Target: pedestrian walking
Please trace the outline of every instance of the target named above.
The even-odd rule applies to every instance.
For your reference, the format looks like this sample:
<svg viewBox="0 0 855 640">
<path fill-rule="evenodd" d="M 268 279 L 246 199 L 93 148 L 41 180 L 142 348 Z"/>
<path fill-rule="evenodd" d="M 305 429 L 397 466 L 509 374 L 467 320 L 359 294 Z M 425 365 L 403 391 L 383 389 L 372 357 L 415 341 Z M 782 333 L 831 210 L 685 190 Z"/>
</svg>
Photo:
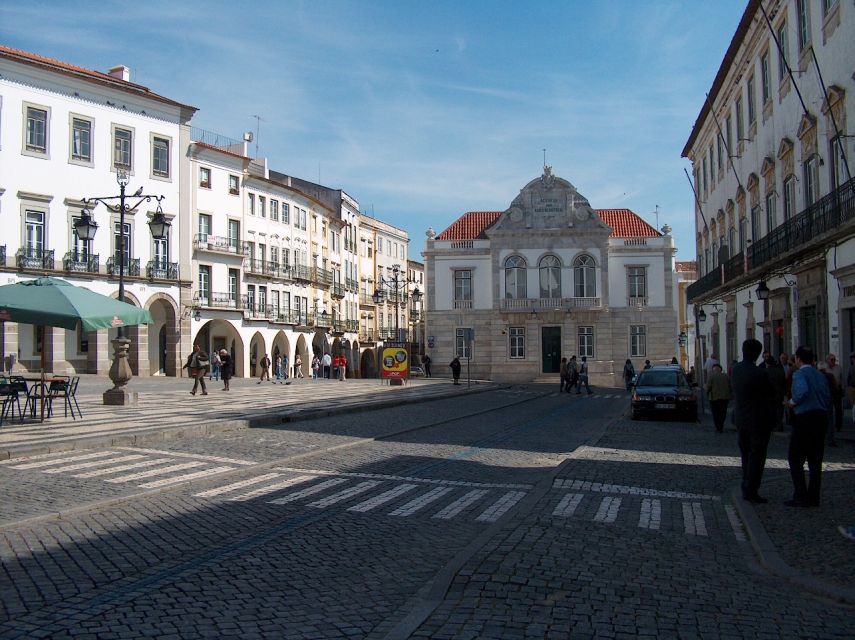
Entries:
<svg viewBox="0 0 855 640">
<path fill-rule="evenodd" d="M 453 382 L 455 385 L 459 385 L 459 381 L 461 369 L 461 365 L 459 357 L 455 356 L 449 365 L 452 372 Z"/>
<path fill-rule="evenodd" d="M 329 379 L 330 377 L 331 368 L 332 360 L 330 354 L 327 352 L 325 352 L 321 360 L 322 370 L 322 374 L 324 379 Z"/>
<path fill-rule="evenodd" d="M 431 359 L 429 355 L 425 354 L 422 359 L 422 362 L 426 378 L 431 378 L 431 368 L 430 370 L 431 363 Z M 853 416 L 855 416 L 855 409 L 853 412 Z"/>
<path fill-rule="evenodd" d="M 289 376 L 289 357 L 286 353 L 282 357 L 282 372 L 284 380 L 288 380 Z"/>
<path fill-rule="evenodd" d="M 211 372 L 209 380 L 219 380 L 221 371 L 221 362 L 218 351 L 215 349 L 212 354 L 211 359 Z"/>
<path fill-rule="evenodd" d="M 712 415 L 716 432 L 723 433 L 725 420 L 727 415 L 727 410 L 732 394 L 730 378 L 724 373 L 720 364 L 715 364 L 712 369 L 712 373 L 706 383 L 705 388 L 709 398 Z"/>
<path fill-rule="evenodd" d="M 346 376 L 347 360 L 346 356 L 343 354 L 339 356 L 339 360 L 338 377 L 339 381 L 346 381 Z"/>
<path fill-rule="evenodd" d="M 275 380 L 281 380 L 282 376 L 282 357 L 277 353 L 274 359 L 274 370 Z"/>
<path fill-rule="evenodd" d="M 760 495 L 759 491 L 766 462 L 768 443 L 774 423 L 774 415 L 771 402 L 774 396 L 772 384 L 766 372 L 756 366 L 756 362 L 762 351 L 762 345 L 757 339 L 746 339 L 742 345 L 743 359 L 733 367 L 732 380 L 732 389 L 734 401 L 734 420 L 738 433 L 738 440 L 742 463 L 742 496 L 746 501 L 756 504 L 764 504 L 769 501 Z"/>
<path fill-rule="evenodd" d="M 260 378 L 257 384 L 261 384 L 265 379 L 270 381 L 270 370 L 271 360 L 266 352 L 260 362 L 261 373 L 260 374 Z"/>
<path fill-rule="evenodd" d="M 189 355 L 185 365 L 181 368 L 188 368 L 190 376 L 194 378 L 194 385 L 190 395 L 196 395 L 198 387 L 201 385 L 202 395 L 207 395 L 205 379 L 208 371 L 209 363 L 208 355 L 202 349 L 198 343 L 194 345 L 193 352 Z"/>
<path fill-rule="evenodd" d="M 233 361 L 229 353 L 226 349 L 221 349 L 219 353 L 221 362 L 221 377 L 224 383 L 223 391 L 230 391 L 230 381 L 234 373 Z"/>
<path fill-rule="evenodd" d="M 690 365 L 689 371 L 686 373 L 686 377 L 689 384 L 694 386 L 695 382 L 696 374 L 695 369 L 693 365 Z"/>
<path fill-rule="evenodd" d="M 317 354 L 315 354 L 312 359 L 311 364 L 312 376 L 313 380 L 317 380 L 319 376 L 319 372 L 321 367 L 321 361 Z"/>
<path fill-rule="evenodd" d="M 623 376 L 625 383 L 627 391 L 631 390 L 634 381 L 635 375 L 635 370 L 633 365 L 631 359 L 627 359 L 624 366 L 623 371 Z"/>
<path fill-rule="evenodd" d="M 567 368 L 568 368 L 568 384 L 565 389 L 566 393 L 571 393 L 571 390 L 578 384 L 578 364 L 576 355 L 573 355 L 568 362 Z"/>
<path fill-rule="evenodd" d="M 779 357 L 779 363 L 784 370 L 785 376 L 789 376 L 791 372 L 792 366 L 790 359 L 787 353 L 782 352 Z"/>
<path fill-rule="evenodd" d="M 645 362 L 643 369 L 644 370 L 650 369 L 652 367 L 651 363 L 649 359 L 646 359 Z"/>
<path fill-rule="evenodd" d="M 303 368 L 303 364 L 302 359 L 299 353 L 295 354 L 294 369 L 294 374 L 295 378 L 300 379 L 304 378 Z"/>
<path fill-rule="evenodd" d="M 586 356 L 582 356 L 580 366 L 579 364 L 578 379 L 576 387 L 576 393 L 580 395 L 582 384 L 586 388 L 588 396 L 594 394 L 589 385 L 588 367 L 587 358 Z"/>
<path fill-rule="evenodd" d="M 795 371 L 793 375 L 790 405 L 793 409 L 793 420 L 788 455 L 788 462 L 794 491 L 792 500 L 785 501 L 785 505 L 792 507 L 820 506 L 822 463 L 824 452 L 825 431 L 828 426 L 828 413 L 831 409 L 832 401 L 827 379 L 814 367 L 815 357 L 811 349 L 801 346 L 795 351 Z M 805 482 L 804 467 L 806 461 L 808 466 L 808 483 Z"/>
<path fill-rule="evenodd" d="M 559 392 L 565 392 L 565 387 L 568 381 L 568 371 L 567 358 L 562 356 L 560 363 L 559 376 L 560 374 L 560 385 Z"/>
</svg>

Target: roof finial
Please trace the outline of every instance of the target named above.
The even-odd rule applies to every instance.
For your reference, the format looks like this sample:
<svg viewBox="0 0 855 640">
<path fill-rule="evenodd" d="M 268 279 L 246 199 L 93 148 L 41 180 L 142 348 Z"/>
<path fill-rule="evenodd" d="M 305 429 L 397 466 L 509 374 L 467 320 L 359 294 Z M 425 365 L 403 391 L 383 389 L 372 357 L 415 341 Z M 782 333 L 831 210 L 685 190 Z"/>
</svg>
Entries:
<svg viewBox="0 0 855 640">
<path fill-rule="evenodd" d="M 543 165 L 545 169 L 546 167 L 546 148 L 543 148 Z"/>
</svg>

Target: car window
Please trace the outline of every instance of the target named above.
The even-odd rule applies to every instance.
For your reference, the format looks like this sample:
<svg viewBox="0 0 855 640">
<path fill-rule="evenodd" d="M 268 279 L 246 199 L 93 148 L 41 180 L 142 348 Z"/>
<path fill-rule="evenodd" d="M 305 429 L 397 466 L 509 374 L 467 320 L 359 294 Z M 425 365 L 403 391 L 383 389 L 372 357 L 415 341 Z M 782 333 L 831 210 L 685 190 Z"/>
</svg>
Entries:
<svg viewBox="0 0 855 640">
<path fill-rule="evenodd" d="M 682 374 L 677 371 L 647 371 L 642 373 L 638 382 L 638 386 L 675 386 L 684 385 L 685 381 L 681 381 Z"/>
</svg>

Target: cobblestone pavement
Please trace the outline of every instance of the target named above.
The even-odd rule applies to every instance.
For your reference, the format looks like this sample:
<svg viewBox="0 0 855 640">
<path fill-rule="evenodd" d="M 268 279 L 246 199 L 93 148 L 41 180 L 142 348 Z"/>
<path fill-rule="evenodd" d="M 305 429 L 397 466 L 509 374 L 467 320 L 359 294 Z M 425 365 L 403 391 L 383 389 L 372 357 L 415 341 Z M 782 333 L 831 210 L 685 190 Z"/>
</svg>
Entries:
<svg viewBox="0 0 855 640">
<path fill-rule="evenodd" d="M 247 638 L 403 638 L 614 637 L 851 637 L 853 610 L 816 597 L 759 567 L 739 510 L 729 500 L 739 475 L 734 434 L 719 435 L 697 424 L 627 420 L 625 393 L 602 389 L 593 397 L 570 397 L 533 385 L 263 428 L 183 438 L 151 447 L 112 447 L 9 460 L 0 464 L 0 557 L 2 561 L 0 638 L 242 637 Z M 803 541 L 826 523 L 805 513 L 774 515 L 777 504 L 756 510 L 776 544 L 783 535 Z M 853 446 L 830 451 L 826 499 L 817 516 L 831 509 L 829 495 L 852 490 Z M 782 490 L 786 439 L 777 436 L 771 445 L 767 492 Z M 823 542 L 834 557 L 853 553 L 840 535 Z"/>
</svg>

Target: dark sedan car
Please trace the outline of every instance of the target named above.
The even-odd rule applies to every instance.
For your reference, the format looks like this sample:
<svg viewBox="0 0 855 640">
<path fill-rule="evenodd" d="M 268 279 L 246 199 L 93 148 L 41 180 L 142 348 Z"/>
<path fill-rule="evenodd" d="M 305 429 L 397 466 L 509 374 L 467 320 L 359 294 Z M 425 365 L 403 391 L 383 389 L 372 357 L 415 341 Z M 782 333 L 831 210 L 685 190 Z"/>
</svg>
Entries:
<svg viewBox="0 0 855 640">
<path fill-rule="evenodd" d="M 641 372 L 636 379 L 631 400 L 632 419 L 637 419 L 643 415 L 675 415 L 693 421 L 697 421 L 698 401 L 696 390 L 689 382 L 683 370 L 678 366 L 653 366 Z"/>
</svg>

